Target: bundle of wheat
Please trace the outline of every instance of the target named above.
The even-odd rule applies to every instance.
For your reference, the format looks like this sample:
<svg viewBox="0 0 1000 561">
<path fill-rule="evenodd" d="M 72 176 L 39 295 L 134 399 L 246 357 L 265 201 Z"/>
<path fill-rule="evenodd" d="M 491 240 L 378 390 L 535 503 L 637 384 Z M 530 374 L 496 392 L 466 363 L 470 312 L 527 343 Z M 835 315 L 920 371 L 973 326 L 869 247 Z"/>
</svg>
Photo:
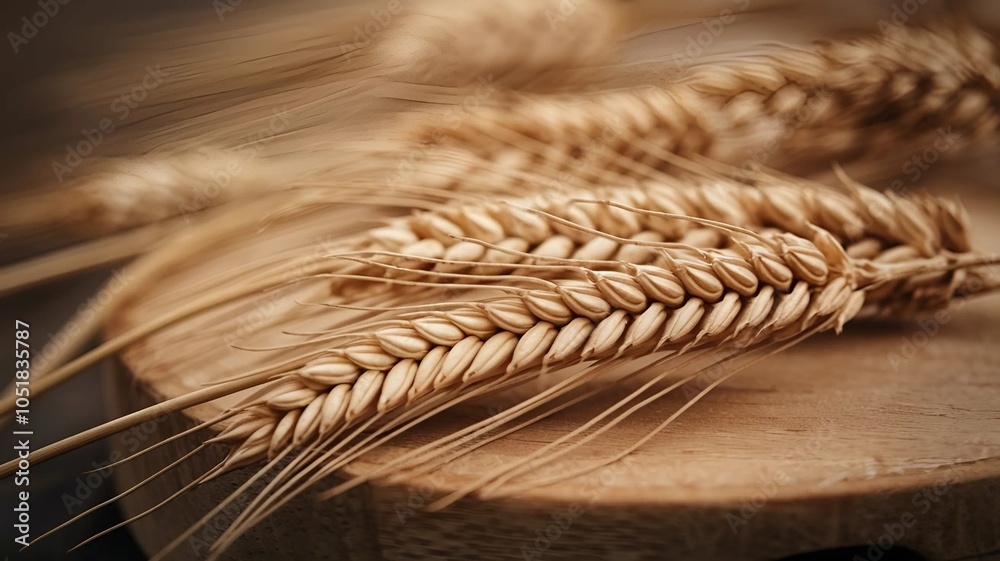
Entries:
<svg viewBox="0 0 1000 561">
<path fill-rule="evenodd" d="M 540 448 L 521 464 L 504 466 L 432 506 L 441 507 L 469 493 L 509 492 L 548 482 L 527 472 L 590 440 L 578 433 L 629 406 L 607 428 L 715 364 L 725 364 L 728 378 L 746 365 L 825 329 L 839 329 L 867 306 L 873 312 L 938 306 L 965 290 L 970 278 L 982 283 L 976 268 L 996 260 L 968 250 L 961 208 L 930 197 L 887 197 L 854 184 L 851 196 L 803 184 L 793 188 L 761 176 L 754 187 L 706 171 L 702 177 L 630 188 L 576 191 L 545 197 L 446 204 L 334 242 L 326 254 L 296 278 L 323 307 L 282 311 L 268 328 L 294 332 L 303 314 L 321 318 L 328 327 L 274 348 L 284 357 L 252 372 L 83 433 L 33 454 L 35 462 L 163 413 L 252 389 L 253 393 L 197 429 L 219 424 L 224 430 L 176 463 L 215 443 L 231 446 L 228 457 L 185 487 L 185 491 L 234 468 L 266 459 L 264 466 L 229 499 L 234 500 L 253 483 L 283 466 L 215 545 L 217 555 L 249 528 L 306 488 L 446 408 L 535 380 L 545 389 L 517 405 L 385 466 L 374 476 L 356 478 L 332 489 L 327 497 L 370 479 L 437 465 L 476 445 L 469 443 L 533 412 L 538 416 L 637 378 L 640 386 L 593 421 Z M 232 286 L 232 277 L 216 279 L 209 297 L 126 334 L 53 374 L 55 380 L 100 357 L 194 315 L 210 317 L 229 303 L 287 283 L 292 261 L 267 264 L 252 280 Z M 608 378 L 605 374 L 616 369 L 628 374 Z"/>
<path fill-rule="evenodd" d="M 1000 56 L 984 32 L 956 19 L 922 27 L 914 23 L 848 39 L 718 50 L 682 61 L 666 52 L 640 71 L 617 64 L 622 53 L 648 29 L 680 22 L 681 3 L 521 1 L 506 4 L 427 2 L 363 13 L 359 6 L 321 11 L 345 16 L 329 32 L 306 16 L 295 22 L 305 35 L 270 28 L 262 10 L 251 21 L 280 46 L 279 53 L 240 50 L 246 40 L 228 31 L 209 34 L 222 44 L 218 58 L 187 62 L 200 43 L 172 46 L 167 83 L 136 116 L 148 129 L 113 140 L 121 156 L 92 161 L 97 168 L 74 176 L 68 188 L 15 201 L 0 211 L 0 229 L 22 236 L 67 230 L 92 238 L 154 223 L 154 227 L 4 270 L 1 292 L 159 247 L 128 267 L 129 284 L 87 314 L 33 372 L 32 396 L 41 394 L 98 361 L 147 343 L 166 348 L 183 345 L 185 354 L 151 358 L 187 367 L 219 349 L 222 332 L 238 333 L 223 345 L 254 356 L 225 379 L 218 364 L 208 384 L 30 453 L 35 463 L 166 414 L 213 403 L 212 416 L 121 462 L 191 437 L 199 442 L 132 488 L 38 537 L 36 541 L 168 473 L 181 473 L 210 456 L 212 465 L 130 523 L 225 474 L 248 473 L 237 489 L 154 558 L 163 558 L 217 514 L 254 490 L 245 508 L 211 546 L 215 560 L 253 527 L 317 483 L 330 485 L 320 498 L 332 498 L 369 481 L 383 482 L 434 470 L 491 442 L 590 399 L 626 392 L 581 424 L 565 427 L 519 459 L 486 470 L 426 506 L 439 510 L 465 497 L 502 498 L 586 473 L 630 455 L 725 380 L 749 366 L 821 332 L 874 316 L 907 317 L 1000 287 L 987 269 L 1000 258 L 973 250 L 965 210 L 954 200 L 922 194 L 876 191 L 852 181 L 838 161 L 871 175 L 898 165 L 899 155 L 934 147 L 934 157 L 993 146 L 999 125 Z M 555 460 L 580 448 L 710 370 L 723 372 L 644 435 L 569 471 L 551 469 Z M 487 420 L 469 421 L 335 485 L 328 480 L 459 405 L 476 400 L 492 408 Z M 92 351 L 68 360 L 118 307 L 141 298 L 151 320 L 136 322 Z M 232 77 L 216 82 L 211 73 L 253 55 L 245 70 L 268 74 L 263 86 Z M 221 266 L 197 282 L 177 274 L 192 264 L 193 247 Z M 235 242 L 259 233 L 277 249 L 222 256 Z M 806 175 L 832 166 L 842 189 L 768 169 L 769 165 Z M 267 313 L 244 331 L 239 320 L 254 311 L 261 293 L 269 299 Z M 292 110 L 262 117 L 261 106 L 286 101 Z M 173 282 L 173 288 L 147 298 L 146 288 Z M 286 236 L 313 239 L 310 247 L 281 241 Z M 0 478 L 15 472 L 17 461 L 0 465 Z M 14 410 L 12 395 L 0 403 L 0 415 Z M 250 130 L 274 117 L 266 132 Z"/>
</svg>

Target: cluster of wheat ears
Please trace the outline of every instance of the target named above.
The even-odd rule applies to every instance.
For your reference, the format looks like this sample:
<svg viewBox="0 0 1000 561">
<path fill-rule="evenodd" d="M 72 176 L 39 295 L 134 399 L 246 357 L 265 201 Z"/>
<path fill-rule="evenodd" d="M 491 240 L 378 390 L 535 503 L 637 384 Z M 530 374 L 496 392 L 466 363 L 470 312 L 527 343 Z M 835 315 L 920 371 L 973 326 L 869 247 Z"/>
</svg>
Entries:
<svg viewBox="0 0 1000 561">
<path fill-rule="evenodd" d="M 334 241 L 320 257 L 303 262 L 298 248 L 241 266 L 177 292 L 156 319 L 136 326 L 73 360 L 35 375 L 38 393 L 97 361 L 186 321 L 233 316 L 261 292 L 295 285 L 295 296 L 259 329 L 288 333 L 299 319 L 318 319 L 325 328 L 295 335 L 258 368 L 91 429 L 31 454 L 37 462 L 158 416 L 242 392 L 239 403 L 176 438 L 215 431 L 199 446 L 138 485 L 143 485 L 210 446 L 228 446 L 226 459 L 160 504 L 235 468 L 257 463 L 261 467 L 224 503 L 204 516 L 203 524 L 263 478 L 268 482 L 212 546 L 217 556 L 245 532 L 293 498 L 446 408 L 535 384 L 515 405 L 389 461 L 367 474 L 331 484 L 325 498 L 366 482 L 423 473 L 532 423 L 625 383 L 633 391 L 581 427 L 437 500 L 429 508 L 441 508 L 468 495 L 492 498 L 580 475 L 631 453 L 730 375 L 816 333 L 873 315 L 905 315 L 941 308 L 956 296 L 997 286 L 986 270 L 998 259 L 970 248 L 965 212 L 956 201 L 925 194 L 882 193 L 860 185 L 836 166 L 837 185 L 829 186 L 746 162 L 748 149 L 775 145 L 768 165 L 803 174 L 855 159 L 871 167 L 886 166 L 886 147 L 928 145 L 942 126 L 956 127 L 964 145 L 986 143 L 1000 127 L 1000 61 L 991 40 L 969 25 L 953 24 L 802 47 L 773 48 L 765 55 L 706 61 L 672 82 L 584 94 L 506 89 L 489 102 L 464 111 L 458 123 L 445 125 L 433 109 L 409 115 L 399 133 L 359 155 L 357 146 L 343 149 L 368 162 L 330 179 L 319 173 L 247 197 L 197 222 L 131 266 L 139 287 L 190 259 L 190 247 L 229 243 L 252 230 L 309 216 L 329 216 Z M 571 473 L 540 474 L 539 467 L 585 444 L 712 366 L 726 371 L 651 433 L 612 456 Z M 166 218 L 177 205 L 155 203 L 191 176 L 182 159 L 161 162 L 148 186 L 133 171 L 126 204 L 119 188 L 91 182 L 86 188 L 91 229 L 102 233 Z M 162 558 L 199 528 L 195 525 L 155 558 Z M 445 96 L 440 86 L 419 94 Z M 7 477 L 17 466 L 8 462 L 0 471 Z M 135 286 L 124 297 L 142 298 Z M 370 228 L 371 215 L 385 224 Z"/>
</svg>

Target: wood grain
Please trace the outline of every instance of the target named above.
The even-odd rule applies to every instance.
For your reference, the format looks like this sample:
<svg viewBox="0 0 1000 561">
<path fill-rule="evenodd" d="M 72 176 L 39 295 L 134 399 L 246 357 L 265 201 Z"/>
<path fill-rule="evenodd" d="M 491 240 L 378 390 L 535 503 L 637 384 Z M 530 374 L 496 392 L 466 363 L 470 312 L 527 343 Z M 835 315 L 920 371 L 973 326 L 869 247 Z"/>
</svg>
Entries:
<svg viewBox="0 0 1000 561">
<path fill-rule="evenodd" d="M 723 384 L 628 459 L 586 476 L 504 498 L 462 501 L 440 513 L 420 511 L 433 498 L 461 487 L 497 463 L 516 459 L 574 428 L 608 405 L 611 396 L 546 420 L 486 446 L 430 475 L 363 487 L 327 504 L 302 496 L 242 539 L 226 558 L 353 559 L 663 559 L 754 560 L 847 546 L 862 546 L 861 559 L 882 557 L 905 546 L 933 560 L 989 559 L 1000 547 L 1000 295 L 958 301 L 942 322 L 880 321 L 849 325 L 843 335 L 823 334 L 754 366 Z M 238 315 L 242 320 L 189 322 L 123 352 L 115 386 L 118 404 L 127 411 L 194 389 L 201 383 L 250 369 L 261 355 L 229 348 L 233 334 L 271 306 L 295 305 L 293 293 L 261 298 Z M 196 265 L 166 277 L 113 321 L 112 335 L 170 305 L 160 297 L 178 285 L 295 245 L 307 248 L 322 242 L 322 220 L 309 227 L 269 232 L 235 247 L 215 248 Z M 147 551 L 157 551 L 253 472 L 246 468 L 221 478 L 132 526 Z M 684 394 L 653 404 L 559 463 L 554 474 L 608 456 L 637 440 L 683 403 Z M 467 405 L 425 423 L 419 430 L 349 466 L 347 475 L 364 474 L 405 451 L 488 415 L 486 405 Z M 992 189 L 979 188 L 964 179 L 931 186 L 938 192 L 957 191 L 972 214 L 977 247 L 1000 251 L 1000 202 Z M 126 514 L 135 515 L 220 459 L 222 450 L 214 450 L 124 500 Z M 191 436 L 118 470 L 118 486 L 130 486 L 201 440 Z M 159 438 L 210 417 L 221 405 L 209 404 L 150 423 L 149 432 Z M 195 541 L 177 550 L 176 559 L 197 559 L 202 542 Z M 258 342 L 261 334 L 244 332 L 246 342 Z M 198 538 L 209 542 L 216 529 Z"/>
</svg>

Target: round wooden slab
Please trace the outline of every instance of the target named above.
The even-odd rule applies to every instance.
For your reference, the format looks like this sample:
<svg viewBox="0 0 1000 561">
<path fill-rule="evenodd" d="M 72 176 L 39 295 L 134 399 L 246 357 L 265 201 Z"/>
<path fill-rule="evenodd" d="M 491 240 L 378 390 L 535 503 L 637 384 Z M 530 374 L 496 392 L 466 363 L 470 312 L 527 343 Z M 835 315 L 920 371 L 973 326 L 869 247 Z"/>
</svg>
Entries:
<svg viewBox="0 0 1000 561">
<path fill-rule="evenodd" d="M 542 421 L 478 449 L 438 471 L 398 482 L 365 485 L 324 504 L 306 494 L 255 528 L 225 555 L 232 559 L 658 559 L 757 560 L 856 545 L 843 559 L 904 559 L 905 547 L 933 560 L 1000 559 L 1000 301 L 1000 294 L 958 301 L 949 313 L 924 322 L 851 323 L 843 335 L 823 334 L 757 364 L 724 383 L 625 460 L 577 478 L 501 498 L 463 500 L 439 513 L 422 510 L 434 499 L 460 488 L 500 462 L 512 462 L 592 418 L 617 396 L 612 394 Z M 197 388 L 204 382 L 250 370 L 262 355 L 231 347 L 260 339 L 261 324 L 283 306 L 294 306 L 295 293 L 263 295 L 231 318 L 186 323 L 130 348 L 121 355 L 115 393 L 124 413 Z M 112 322 L 111 335 L 178 304 L 161 299 L 173 288 L 293 246 L 322 247 L 325 223 L 315 223 L 246 239 L 236 247 L 215 247 L 185 269 L 162 279 Z M 158 551 L 255 472 L 254 466 L 225 475 L 131 526 L 147 552 Z M 691 396 L 681 392 L 643 409 L 586 447 L 561 459 L 548 473 L 565 473 L 623 450 L 651 430 Z M 437 417 L 346 469 L 348 475 L 364 474 L 405 451 L 491 415 L 488 405 L 467 405 Z M 220 460 L 225 450 L 213 448 L 124 500 L 126 514 L 138 514 Z M 972 216 L 978 249 L 1000 250 L 1000 202 L 994 193 L 967 187 L 960 193 Z M 206 438 L 202 432 L 172 444 L 116 470 L 119 487 L 130 487 Z M 208 404 L 136 428 L 152 442 L 209 417 L 224 405 Z M 203 559 L 208 546 L 239 510 L 223 511 L 175 552 L 176 559 Z M 954 193 L 953 183 L 933 190 Z"/>
</svg>

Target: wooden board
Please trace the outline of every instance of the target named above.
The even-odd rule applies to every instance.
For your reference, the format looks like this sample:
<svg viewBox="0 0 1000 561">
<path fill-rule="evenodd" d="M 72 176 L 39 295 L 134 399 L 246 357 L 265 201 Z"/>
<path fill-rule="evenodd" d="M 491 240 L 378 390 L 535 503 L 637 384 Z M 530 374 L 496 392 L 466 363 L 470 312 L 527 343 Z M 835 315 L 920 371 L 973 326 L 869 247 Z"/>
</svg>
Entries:
<svg viewBox="0 0 1000 561">
<path fill-rule="evenodd" d="M 960 301 L 940 322 L 877 322 L 852 325 L 841 335 L 823 334 L 754 366 L 719 387 L 626 460 L 585 476 L 503 499 L 462 501 L 440 513 L 420 511 L 431 499 L 458 488 L 498 462 L 519 457 L 582 423 L 608 404 L 602 400 L 543 421 L 475 451 L 441 471 L 401 482 L 365 486 L 326 504 L 302 496 L 248 534 L 226 557 L 234 559 L 653 559 L 756 560 L 856 545 L 843 559 L 903 559 L 906 547 L 932 560 L 997 559 L 1000 544 L 1000 294 Z M 188 325 L 132 347 L 120 357 L 115 394 L 123 410 L 132 410 L 199 387 L 202 382 L 248 369 L 254 354 L 229 348 L 235 326 Z M 322 223 L 312 229 L 248 240 L 238 248 L 215 248 L 196 266 L 165 278 L 112 322 L 112 335 L 156 313 L 165 305 L 155 299 L 173 286 L 265 255 L 287 244 L 313 244 L 322 239 Z M 142 546 L 153 553 L 248 477 L 250 468 L 220 478 L 132 527 Z M 563 464 L 566 469 L 610 455 L 635 441 L 675 410 L 686 396 L 680 394 L 642 410 Z M 488 415 L 487 406 L 469 405 L 441 416 L 349 468 L 347 474 L 362 474 L 417 445 Z M 1000 250 L 1000 200 L 992 188 L 977 188 L 962 180 L 961 197 L 973 216 L 975 242 L 980 249 Z M 125 499 L 126 514 L 137 514 L 221 458 L 222 450 L 214 451 Z M 118 486 L 128 487 L 200 441 L 191 436 L 118 470 Z M 212 404 L 160 419 L 143 430 L 161 438 L 219 410 Z M 176 559 L 196 559 L 219 530 L 209 529 L 178 550 Z M 255 307 L 266 317 L 269 305 L 284 305 L 272 298 Z M 224 513 L 209 527 L 223 527 L 232 517 Z M 955 181 L 931 189 L 956 192 Z M 246 331 L 253 322 L 250 311 L 241 317 Z M 198 337 L 178 340 L 184 329 Z"/>
</svg>

